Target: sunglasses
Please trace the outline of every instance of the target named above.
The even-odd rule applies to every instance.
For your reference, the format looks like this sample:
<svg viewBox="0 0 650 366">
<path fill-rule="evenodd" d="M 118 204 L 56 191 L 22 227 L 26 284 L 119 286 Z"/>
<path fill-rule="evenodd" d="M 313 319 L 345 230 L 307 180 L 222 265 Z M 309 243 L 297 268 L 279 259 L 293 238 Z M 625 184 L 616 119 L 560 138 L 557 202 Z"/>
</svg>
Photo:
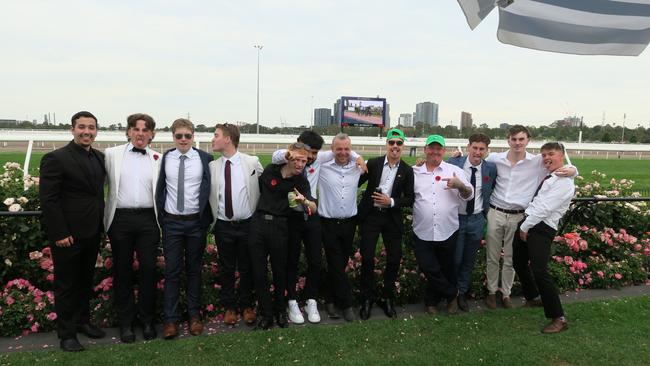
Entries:
<svg viewBox="0 0 650 366">
<path fill-rule="evenodd" d="M 401 140 L 389 140 L 388 143 L 390 146 L 395 146 L 393 145 L 397 144 L 397 146 L 401 146 L 403 145 L 403 141 Z"/>
<path fill-rule="evenodd" d="M 193 135 L 193 134 L 188 133 L 184 134 L 178 133 L 179 134 L 174 134 L 175 139 L 177 139 L 179 140 L 184 138 L 190 140 L 188 139 L 192 139 Z"/>
</svg>

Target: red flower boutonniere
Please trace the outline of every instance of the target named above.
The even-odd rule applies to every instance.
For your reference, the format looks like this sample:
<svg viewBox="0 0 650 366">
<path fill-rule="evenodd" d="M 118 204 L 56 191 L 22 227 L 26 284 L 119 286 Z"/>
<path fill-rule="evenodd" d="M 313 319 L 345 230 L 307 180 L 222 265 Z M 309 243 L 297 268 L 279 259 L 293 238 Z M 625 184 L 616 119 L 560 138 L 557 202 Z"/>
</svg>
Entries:
<svg viewBox="0 0 650 366">
<path fill-rule="evenodd" d="M 489 182 L 490 179 L 489 176 L 484 176 L 484 180 L 485 182 Z"/>
<path fill-rule="evenodd" d="M 277 185 L 277 183 L 278 183 L 276 179 L 272 179 L 270 183 L 271 183 L 271 187 L 272 185 L 273 187 Z"/>
<path fill-rule="evenodd" d="M 314 168 L 310 168 L 308 171 L 309 174 L 313 174 L 315 171 L 315 169 Z"/>
<path fill-rule="evenodd" d="M 440 181 L 441 179 L 441 177 L 440 176 L 436 176 L 435 179 L 436 181 Z"/>
<path fill-rule="evenodd" d="M 159 155 L 158 154 L 154 154 L 153 157 L 153 159 L 157 161 L 159 159 Z"/>
</svg>

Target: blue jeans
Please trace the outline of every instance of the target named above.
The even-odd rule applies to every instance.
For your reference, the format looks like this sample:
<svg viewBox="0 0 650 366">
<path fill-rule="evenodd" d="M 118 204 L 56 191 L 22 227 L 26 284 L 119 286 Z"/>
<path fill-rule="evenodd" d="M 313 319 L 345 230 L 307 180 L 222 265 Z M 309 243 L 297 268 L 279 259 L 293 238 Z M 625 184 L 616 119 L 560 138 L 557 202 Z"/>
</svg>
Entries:
<svg viewBox="0 0 650 366">
<path fill-rule="evenodd" d="M 477 252 L 483 237 L 484 229 L 486 223 L 486 219 L 482 213 L 470 215 L 459 215 L 459 229 L 454 262 L 456 270 L 457 286 L 460 294 L 466 294 L 469 290 L 472 272 L 474 267 Z"/>
<path fill-rule="evenodd" d="M 183 266 L 183 258 L 185 261 L 185 266 L 187 285 L 187 310 L 190 317 L 200 316 L 201 304 L 201 280 L 202 258 L 206 242 L 206 229 L 201 226 L 200 220 L 182 221 L 165 217 L 162 222 L 162 238 L 165 261 L 164 275 L 165 279 L 164 290 L 164 313 L 165 323 L 177 322 L 182 318 L 179 311 L 180 283 Z"/>
</svg>

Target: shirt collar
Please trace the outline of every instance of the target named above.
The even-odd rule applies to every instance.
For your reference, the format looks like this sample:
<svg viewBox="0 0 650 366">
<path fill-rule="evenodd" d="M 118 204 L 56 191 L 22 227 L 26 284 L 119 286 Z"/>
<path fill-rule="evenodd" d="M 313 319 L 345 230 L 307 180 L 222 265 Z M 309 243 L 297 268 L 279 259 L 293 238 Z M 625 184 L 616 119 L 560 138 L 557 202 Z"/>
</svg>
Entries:
<svg viewBox="0 0 650 366">
<path fill-rule="evenodd" d="M 389 168 L 391 168 L 388 161 L 387 155 L 385 155 L 385 157 L 384 161 L 383 166 L 389 165 Z M 393 167 L 399 167 L 400 161 L 398 161 L 396 165 Z"/>
<path fill-rule="evenodd" d="M 226 158 L 226 157 L 222 155 L 221 158 L 222 158 L 224 163 L 229 160 L 231 163 L 236 165 L 239 164 L 240 160 L 241 160 L 241 156 L 239 151 L 235 151 L 237 152 L 229 158 Z"/>
<path fill-rule="evenodd" d="M 469 168 L 474 167 L 479 170 L 481 169 L 482 164 L 483 160 L 481 160 L 479 164 L 475 166 L 471 164 L 471 163 L 468 156 L 465 161 L 464 168 Z"/>
</svg>

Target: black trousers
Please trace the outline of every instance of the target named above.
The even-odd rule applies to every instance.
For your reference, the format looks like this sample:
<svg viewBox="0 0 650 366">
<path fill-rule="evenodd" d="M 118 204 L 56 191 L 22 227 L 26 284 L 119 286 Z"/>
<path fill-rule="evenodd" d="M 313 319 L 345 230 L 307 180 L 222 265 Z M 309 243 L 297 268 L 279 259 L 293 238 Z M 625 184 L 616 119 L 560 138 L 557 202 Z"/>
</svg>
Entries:
<svg viewBox="0 0 650 366">
<path fill-rule="evenodd" d="M 356 228 L 356 217 L 344 219 L 333 219 L 321 217 L 321 224 L 323 243 L 326 256 L 329 281 L 329 287 L 327 293 L 326 301 L 333 303 L 343 310 L 353 305 L 352 291 L 346 269 L 352 250 L 352 246 Z"/>
<path fill-rule="evenodd" d="M 160 233 L 153 208 L 142 210 L 117 209 L 113 220 L 107 234 L 110 240 L 114 263 L 113 269 L 115 302 L 119 324 L 124 327 L 131 326 L 137 316 L 144 325 L 154 323 L 155 313 L 156 283 L 156 261 L 160 240 Z M 137 272 L 138 296 L 138 303 L 136 307 L 133 285 L 134 285 L 133 254 L 135 250 L 139 265 Z"/>
<path fill-rule="evenodd" d="M 521 282 L 524 295 L 527 300 L 532 300 L 540 294 L 546 317 L 552 319 L 558 318 L 564 315 L 563 309 L 561 303 L 556 287 L 551 276 L 548 271 L 548 263 L 551 253 L 551 245 L 556 233 L 556 230 L 542 222 L 531 228 L 528 232 L 527 241 L 524 242 L 519 235 L 519 230 L 522 220 L 519 224 L 513 240 L 513 266 Z"/>
<path fill-rule="evenodd" d="M 318 291 L 320 284 L 322 261 L 322 248 L 321 221 L 319 215 L 315 214 L 305 220 L 303 215 L 293 215 L 289 217 L 289 228 L 288 239 L 287 282 L 287 293 L 288 299 L 297 300 L 296 285 L 298 278 L 299 261 L 302 246 L 304 245 L 306 262 L 307 262 L 306 282 L 304 290 L 304 297 L 307 299 L 316 299 L 318 296 Z"/>
<path fill-rule="evenodd" d="M 384 273 L 384 286 L 382 296 L 386 298 L 395 298 L 395 283 L 397 279 L 400 264 L 402 257 L 402 248 L 401 243 L 402 235 L 399 229 L 396 225 L 390 212 L 384 211 L 379 211 L 373 209 L 360 226 L 361 239 L 360 248 L 360 253 L 362 257 L 361 276 L 361 295 L 362 299 L 371 300 L 375 300 L 375 281 L 374 277 L 375 261 L 375 254 L 378 238 L 381 233 L 386 253 L 386 267 Z"/>
<path fill-rule="evenodd" d="M 268 215 L 256 212 L 253 217 L 251 224 L 251 239 L 249 243 L 249 249 L 255 290 L 258 300 L 258 309 L 261 316 L 267 319 L 272 318 L 273 314 L 285 311 L 286 305 L 285 293 L 286 289 L 286 283 L 287 243 L 288 239 L 287 218 L 278 216 Z M 273 299 L 270 294 L 267 273 L 269 260 L 271 265 L 273 284 Z"/>
<path fill-rule="evenodd" d="M 417 262 L 421 271 L 425 276 L 427 283 L 424 297 L 426 306 L 435 306 L 443 299 L 451 300 L 456 296 L 458 291 L 456 285 L 456 273 L 454 265 L 454 256 L 458 232 L 457 231 L 446 240 L 442 241 L 423 241 L 414 234 L 412 243 Z"/>
<path fill-rule="evenodd" d="M 213 230 L 218 253 L 219 275 L 221 286 L 220 296 L 222 305 L 227 309 L 232 310 L 242 309 L 253 307 L 253 298 L 252 294 L 253 282 L 251 267 L 251 262 L 249 252 L 249 246 L 251 218 L 237 222 L 217 220 Z M 237 297 L 235 287 L 236 279 L 236 270 L 239 274 L 239 288 Z"/>
<path fill-rule="evenodd" d="M 99 233 L 90 238 L 74 238 L 74 244 L 68 247 L 59 247 L 52 243 L 51 244 L 54 267 L 54 285 L 55 307 L 57 315 L 57 334 L 60 339 L 67 339 L 76 337 L 76 328 L 78 324 L 87 324 L 90 320 L 89 302 L 93 294 L 93 287 L 95 268 L 100 240 Z"/>
</svg>

